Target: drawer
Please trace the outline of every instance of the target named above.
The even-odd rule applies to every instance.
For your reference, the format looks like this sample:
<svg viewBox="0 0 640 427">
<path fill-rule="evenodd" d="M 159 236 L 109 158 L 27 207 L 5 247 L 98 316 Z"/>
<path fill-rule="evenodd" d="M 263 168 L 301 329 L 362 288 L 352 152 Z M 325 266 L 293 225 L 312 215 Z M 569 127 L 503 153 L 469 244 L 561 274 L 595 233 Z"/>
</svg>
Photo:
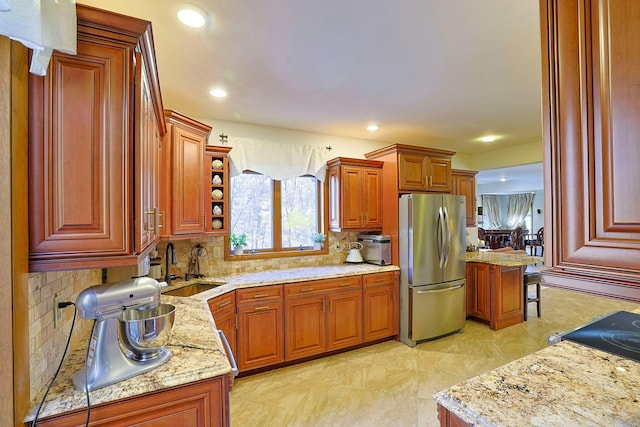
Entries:
<svg viewBox="0 0 640 427">
<path fill-rule="evenodd" d="M 217 314 L 224 312 L 230 309 L 235 310 L 235 292 L 227 292 L 229 293 L 212 298 L 208 300 L 208 304 L 211 312 L 214 318 L 215 318 Z"/>
<path fill-rule="evenodd" d="M 294 298 L 299 296 L 303 296 L 337 291 L 357 289 L 362 287 L 361 276 L 351 276 L 347 277 L 321 280 L 319 280 L 288 284 L 285 285 L 285 298 Z"/>
<path fill-rule="evenodd" d="M 364 288 L 377 286 L 382 285 L 393 284 L 395 280 L 396 271 L 390 271 L 388 272 L 369 274 L 363 275 L 363 286 Z"/>
<path fill-rule="evenodd" d="M 243 304 L 269 300 L 279 300 L 283 298 L 283 285 L 270 285 L 268 286 L 257 287 L 237 290 L 236 293 L 237 304 Z"/>
</svg>

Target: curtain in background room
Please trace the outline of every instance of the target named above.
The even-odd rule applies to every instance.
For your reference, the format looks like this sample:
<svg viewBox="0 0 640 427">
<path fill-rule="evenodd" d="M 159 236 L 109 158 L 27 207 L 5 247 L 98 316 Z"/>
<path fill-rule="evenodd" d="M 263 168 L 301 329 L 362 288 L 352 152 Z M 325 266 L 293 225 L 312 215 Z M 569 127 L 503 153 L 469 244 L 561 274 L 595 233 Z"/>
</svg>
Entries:
<svg viewBox="0 0 640 427">
<path fill-rule="evenodd" d="M 483 212 L 483 216 L 487 218 L 487 223 L 486 229 L 499 229 L 501 226 L 499 205 L 498 200 L 496 195 L 482 195 Z"/>
<path fill-rule="evenodd" d="M 535 193 L 523 193 L 519 194 L 511 194 L 508 196 L 507 203 L 506 225 L 511 229 L 521 226 L 524 227 L 524 221 L 531 207 L 534 196 Z"/>
</svg>

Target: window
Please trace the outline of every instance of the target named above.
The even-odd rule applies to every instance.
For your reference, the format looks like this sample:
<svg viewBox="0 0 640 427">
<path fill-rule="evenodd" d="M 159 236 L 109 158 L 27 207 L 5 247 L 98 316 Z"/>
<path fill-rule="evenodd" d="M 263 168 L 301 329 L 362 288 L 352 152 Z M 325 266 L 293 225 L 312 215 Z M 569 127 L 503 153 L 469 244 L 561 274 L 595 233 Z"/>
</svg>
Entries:
<svg viewBox="0 0 640 427">
<path fill-rule="evenodd" d="M 245 233 L 247 237 L 247 246 L 244 253 L 265 253 L 290 252 L 313 248 L 311 237 L 315 232 L 322 232 L 321 184 L 315 177 L 306 176 L 280 181 L 271 179 L 267 176 L 255 173 L 246 172 L 231 178 L 230 232 L 237 235 Z"/>
</svg>

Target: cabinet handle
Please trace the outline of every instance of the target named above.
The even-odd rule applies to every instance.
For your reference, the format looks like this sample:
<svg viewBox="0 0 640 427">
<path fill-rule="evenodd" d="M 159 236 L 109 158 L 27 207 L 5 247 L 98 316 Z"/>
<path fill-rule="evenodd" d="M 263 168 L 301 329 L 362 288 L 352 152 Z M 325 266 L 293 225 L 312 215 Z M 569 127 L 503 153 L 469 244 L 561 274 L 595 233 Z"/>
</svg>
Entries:
<svg viewBox="0 0 640 427">
<path fill-rule="evenodd" d="M 323 313 L 327 312 L 326 311 L 326 301 L 327 300 L 323 299 Z"/>
<path fill-rule="evenodd" d="M 267 310 L 271 307 L 267 306 L 258 306 L 260 307 L 256 307 L 255 306 L 254 311 L 262 311 Z"/>
<path fill-rule="evenodd" d="M 157 225 L 158 228 L 164 228 L 164 225 L 165 213 L 163 210 L 161 213 L 160 211 L 157 215 L 162 218 L 162 222 Z"/>
<path fill-rule="evenodd" d="M 219 304 L 219 308 L 221 308 L 231 304 L 231 302 L 229 301 L 225 301 L 227 302 L 223 302 L 222 304 Z"/>
<path fill-rule="evenodd" d="M 304 288 L 306 289 L 302 289 L 298 292 L 301 293 L 305 293 L 313 291 L 314 288 Z"/>
<path fill-rule="evenodd" d="M 157 228 L 157 217 L 158 213 L 157 208 L 153 208 L 153 209 L 154 210 L 145 212 L 146 215 L 154 217 L 152 219 L 152 223 L 153 225 L 147 227 L 147 230 L 150 231 L 155 232 Z"/>
<path fill-rule="evenodd" d="M 268 297 L 271 295 L 267 293 L 263 293 L 265 294 L 257 294 L 252 297 L 255 298 L 263 298 Z"/>
<path fill-rule="evenodd" d="M 351 283 L 343 283 L 338 286 L 340 287 L 346 287 L 351 286 Z"/>
</svg>

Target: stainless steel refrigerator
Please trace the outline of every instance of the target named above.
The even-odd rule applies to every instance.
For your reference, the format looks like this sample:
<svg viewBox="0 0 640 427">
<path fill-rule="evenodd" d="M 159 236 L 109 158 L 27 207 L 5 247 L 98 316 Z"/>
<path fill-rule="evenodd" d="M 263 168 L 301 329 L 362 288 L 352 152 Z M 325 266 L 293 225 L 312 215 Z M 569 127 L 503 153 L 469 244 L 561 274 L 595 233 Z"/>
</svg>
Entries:
<svg viewBox="0 0 640 427">
<path fill-rule="evenodd" d="M 401 341 L 412 347 L 418 342 L 446 335 L 463 329 L 466 317 L 465 302 L 466 201 L 464 196 L 440 194 L 410 194 L 399 197 L 399 251 L 401 275 L 400 292 L 400 333 Z"/>
</svg>

